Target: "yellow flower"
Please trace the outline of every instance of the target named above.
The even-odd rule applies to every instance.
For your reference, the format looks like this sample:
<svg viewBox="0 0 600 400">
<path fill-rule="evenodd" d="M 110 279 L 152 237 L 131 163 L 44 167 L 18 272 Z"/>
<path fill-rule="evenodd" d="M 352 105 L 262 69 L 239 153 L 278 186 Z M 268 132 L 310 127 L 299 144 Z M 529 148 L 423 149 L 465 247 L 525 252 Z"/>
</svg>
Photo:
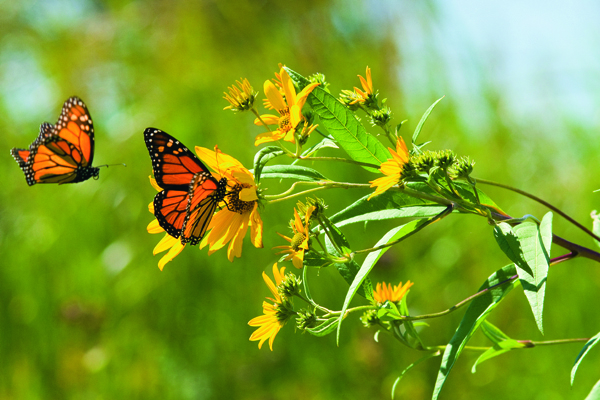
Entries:
<svg viewBox="0 0 600 400">
<path fill-rule="evenodd" d="M 320 83 L 312 83 L 305 87 L 300 93 L 296 94 L 292 81 L 285 69 L 281 68 L 278 78 L 280 78 L 283 95 L 274 83 L 268 80 L 264 84 L 264 91 L 271 107 L 277 111 L 279 115 L 265 114 L 255 119 L 254 125 L 276 125 L 279 127 L 275 130 L 259 134 L 255 140 L 255 146 L 266 142 L 277 141 L 282 139 L 295 144 L 294 134 L 297 126 L 303 119 L 301 110 L 309 94 Z"/>
<path fill-rule="evenodd" d="M 373 85 L 371 75 L 371 70 L 367 65 L 366 70 L 366 79 L 359 75 L 358 76 L 361 82 L 362 90 L 356 87 L 354 87 L 355 92 L 358 97 L 350 104 L 353 104 L 357 102 L 364 103 L 368 101 L 369 97 L 373 96 Z"/>
<path fill-rule="evenodd" d="M 244 78 L 239 81 L 236 81 L 237 87 L 234 85 L 228 87 L 229 93 L 224 93 L 224 99 L 228 101 L 231 104 L 223 109 L 230 109 L 233 111 L 246 111 L 252 109 L 256 97 L 259 93 L 254 91 L 248 80 Z"/>
<path fill-rule="evenodd" d="M 242 244 L 249 227 L 251 231 L 251 243 L 258 248 L 263 248 L 262 238 L 263 228 L 262 221 L 258 212 L 258 198 L 253 174 L 249 171 L 236 159 L 222 152 L 215 145 L 215 151 L 197 146 L 195 150 L 200 159 L 210 168 L 214 171 L 213 175 L 218 181 L 224 176 L 228 181 L 228 191 L 224 200 L 227 205 L 214 215 L 209 225 L 207 233 L 200 244 L 200 249 L 209 246 L 209 255 L 222 248 L 229 243 L 227 254 L 229 260 L 233 261 L 234 257 L 240 257 L 242 252 Z"/>
<path fill-rule="evenodd" d="M 396 151 L 388 147 L 388 149 L 393 157 L 382 163 L 379 170 L 386 176 L 373 180 L 375 181 L 370 181 L 372 187 L 377 187 L 375 191 L 368 199 L 369 199 L 386 191 L 400 182 L 402 172 L 405 164 L 407 164 L 409 160 L 409 153 L 406 145 L 402 137 L 399 137 L 396 146 Z"/>
<path fill-rule="evenodd" d="M 273 266 L 273 273 L 275 284 L 263 271 L 263 278 L 274 298 L 266 298 L 274 303 L 263 302 L 263 315 L 252 319 L 247 323 L 251 326 L 259 328 L 253 332 L 250 338 L 251 341 L 259 341 L 258 346 L 260 350 L 263 344 L 268 338 L 271 351 L 273 350 L 272 345 L 276 335 L 294 313 L 286 299 L 279 294 L 276 286 L 280 285 L 284 278 L 285 267 L 278 269 L 276 262 Z"/>
<path fill-rule="evenodd" d="M 173 237 L 166 233 L 165 235 L 154 248 L 153 255 L 169 250 L 159 261 L 158 266 L 161 271 L 162 271 L 165 265 L 181 253 L 181 252 L 186 245 L 181 243 L 180 239 Z M 157 219 L 154 219 L 147 227 L 147 231 L 152 234 L 162 233 L 164 230 L 159 224 Z M 163 190 L 158 185 L 155 179 L 150 176 L 150 184 L 158 191 Z M 152 201 L 148 207 L 150 212 L 154 215 L 154 206 Z"/>
<path fill-rule="evenodd" d="M 273 248 L 284 249 L 284 250 L 275 254 L 282 254 L 287 253 L 285 260 L 292 260 L 293 266 L 299 269 L 303 268 L 304 253 L 308 250 L 309 234 L 309 220 L 311 215 L 315 208 L 314 206 L 310 206 L 306 211 L 304 224 L 296 209 L 294 209 L 295 219 L 291 225 L 294 234 L 292 239 L 277 232 L 279 236 L 290 242 L 290 246 L 277 246 Z"/>
<path fill-rule="evenodd" d="M 402 282 L 392 288 L 391 283 L 386 286 L 386 282 L 381 283 L 377 283 L 376 289 L 373 291 L 373 295 L 374 299 L 377 303 L 382 304 L 388 301 L 395 303 L 400 302 L 405 295 L 409 289 L 413 284 L 409 279 L 403 287 Z"/>
</svg>

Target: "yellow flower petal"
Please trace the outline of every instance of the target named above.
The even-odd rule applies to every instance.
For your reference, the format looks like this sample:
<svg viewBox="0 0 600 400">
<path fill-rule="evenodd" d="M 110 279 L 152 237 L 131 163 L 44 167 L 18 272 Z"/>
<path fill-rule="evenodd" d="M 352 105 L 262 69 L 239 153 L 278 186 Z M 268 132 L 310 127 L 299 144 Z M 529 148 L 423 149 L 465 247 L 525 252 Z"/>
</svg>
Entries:
<svg viewBox="0 0 600 400">
<path fill-rule="evenodd" d="M 296 104 L 296 92 L 293 83 L 285 69 L 281 68 L 280 73 L 282 85 L 283 90 L 285 95 L 285 100 L 290 107 Z"/>
<path fill-rule="evenodd" d="M 287 107 L 283 98 L 281 94 L 275 85 L 271 81 L 267 80 L 264 84 L 264 92 L 268 99 L 270 103 L 274 108 L 276 110 L 281 110 Z"/>
<path fill-rule="evenodd" d="M 277 141 L 280 140 L 286 136 L 286 133 L 280 130 L 274 130 L 276 131 L 262 133 L 256 136 L 255 141 L 255 146 L 269 142 Z"/>
<path fill-rule="evenodd" d="M 164 232 L 164 230 L 162 227 L 161 228 L 157 219 L 152 220 L 147 227 L 148 234 L 149 233 L 154 234 Z"/>
<path fill-rule="evenodd" d="M 177 240 L 177 241 L 166 255 L 162 257 L 158 264 L 159 269 L 162 271 L 165 265 L 178 255 L 182 251 L 186 244 L 182 244 L 180 240 Z"/>
<path fill-rule="evenodd" d="M 165 234 L 165 235 L 159 242 L 155 247 L 153 251 L 153 255 L 166 251 L 168 249 L 172 248 L 179 239 L 173 237 L 168 234 Z"/>
<path fill-rule="evenodd" d="M 271 114 L 265 114 L 260 116 L 260 119 L 258 118 L 255 119 L 254 122 L 255 125 L 264 126 L 264 124 L 271 125 L 278 125 L 280 116 L 276 116 Z"/>
</svg>

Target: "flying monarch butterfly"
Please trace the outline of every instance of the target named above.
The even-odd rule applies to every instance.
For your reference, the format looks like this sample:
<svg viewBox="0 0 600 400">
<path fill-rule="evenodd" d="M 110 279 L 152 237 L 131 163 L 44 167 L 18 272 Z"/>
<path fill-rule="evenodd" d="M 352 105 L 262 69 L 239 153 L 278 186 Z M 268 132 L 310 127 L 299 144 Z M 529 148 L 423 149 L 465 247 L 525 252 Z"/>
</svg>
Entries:
<svg viewBox="0 0 600 400">
<path fill-rule="evenodd" d="M 196 245 L 204 236 L 218 204 L 224 200 L 227 194 L 227 178 L 215 179 L 207 168 L 188 148 L 176 139 L 165 132 L 154 128 L 147 128 L 144 132 L 144 139 L 149 152 L 152 163 L 154 176 L 158 184 L 163 190 L 156 194 L 154 201 L 154 213 L 160 226 L 172 237 L 181 238 L 181 242 Z"/>
<path fill-rule="evenodd" d="M 34 142 L 26 149 L 12 148 L 11 153 L 24 173 L 27 182 L 29 186 L 39 183 L 56 183 L 60 184 L 81 182 L 93 177 L 97 179 L 99 175 L 99 168 L 91 166 L 94 154 L 94 130 L 92 120 L 88 110 L 83 101 L 76 97 L 71 97 L 64 104 L 56 126 L 45 122 L 40 127 L 40 133 Z"/>
</svg>

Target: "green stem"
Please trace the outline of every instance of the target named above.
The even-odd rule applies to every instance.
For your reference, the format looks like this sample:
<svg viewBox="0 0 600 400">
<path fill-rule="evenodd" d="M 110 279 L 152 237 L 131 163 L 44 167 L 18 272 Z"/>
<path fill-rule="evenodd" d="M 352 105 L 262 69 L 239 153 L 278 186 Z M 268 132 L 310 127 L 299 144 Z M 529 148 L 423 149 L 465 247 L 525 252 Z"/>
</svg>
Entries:
<svg viewBox="0 0 600 400">
<path fill-rule="evenodd" d="M 337 244 L 333 237 L 332 237 L 327 225 L 323 219 L 318 213 L 317 215 L 317 220 L 321 226 L 322 229 L 332 244 L 335 248 L 339 256 L 343 256 L 344 255 L 342 251 Z"/>
<path fill-rule="evenodd" d="M 286 191 L 277 195 L 265 195 L 264 198 L 270 203 L 276 202 L 298 196 L 299 195 L 318 190 L 329 188 L 342 188 L 346 189 L 355 188 L 370 188 L 370 184 L 362 184 L 342 182 L 320 181 L 313 182 L 297 181 Z M 318 187 L 301 192 L 289 195 L 292 193 L 296 186 L 301 184 L 305 185 L 318 186 Z"/>
<path fill-rule="evenodd" d="M 494 186 L 500 187 L 518 193 L 535 201 L 545 206 L 560 215 L 564 218 L 595 239 L 595 240 L 600 241 L 600 237 L 596 235 L 586 227 L 576 221 L 561 210 L 542 199 L 536 196 L 522 190 L 506 185 L 495 182 L 482 179 L 476 179 L 477 182 Z"/>
<path fill-rule="evenodd" d="M 446 310 L 440 312 L 420 315 L 418 316 L 406 316 L 402 318 L 409 321 L 427 319 L 440 317 L 451 313 L 457 310 L 471 301 L 487 293 L 492 289 L 497 287 L 511 282 L 519 277 L 515 275 L 515 276 L 508 279 L 499 283 L 482 290 L 465 299 Z"/>
</svg>

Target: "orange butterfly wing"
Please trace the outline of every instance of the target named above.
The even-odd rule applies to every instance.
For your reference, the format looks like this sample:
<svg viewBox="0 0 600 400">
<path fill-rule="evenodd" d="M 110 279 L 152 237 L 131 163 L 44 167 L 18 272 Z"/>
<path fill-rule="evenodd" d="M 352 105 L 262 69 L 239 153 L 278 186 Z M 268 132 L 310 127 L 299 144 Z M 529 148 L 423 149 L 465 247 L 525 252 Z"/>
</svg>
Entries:
<svg viewBox="0 0 600 400">
<path fill-rule="evenodd" d="M 39 134 L 35 141 L 30 145 L 28 150 L 15 148 L 10 151 L 23 171 L 27 182 L 31 186 L 37 183 L 72 183 L 81 182 L 98 175 L 99 169 L 91 166 L 94 152 L 94 131 L 91 117 L 83 101 L 76 97 L 71 97 L 65 102 L 56 126 L 46 123 L 41 125 Z"/>
<path fill-rule="evenodd" d="M 163 190 L 156 195 L 154 201 L 154 213 L 161 227 L 170 235 L 176 238 L 181 237 L 183 243 L 189 242 L 193 245 L 197 244 L 203 237 L 219 202 L 223 200 L 226 189 L 227 180 L 216 181 L 205 165 L 184 145 L 176 139 L 165 132 L 154 128 L 147 128 L 144 133 L 145 142 L 152 161 L 154 176 L 158 184 Z"/>
<path fill-rule="evenodd" d="M 209 226 L 215 211 L 218 205 L 225 197 L 227 189 L 227 179 L 223 178 L 217 182 L 217 186 L 213 188 L 214 182 L 210 181 L 208 176 L 203 173 L 195 175 L 190 185 L 188 205 L 186 210 L 187 216 L 181 231 L 181 239 L 182 243 L 190 242 L 191 245 L 196 245 L 204 236 Z"/>
</svg>

